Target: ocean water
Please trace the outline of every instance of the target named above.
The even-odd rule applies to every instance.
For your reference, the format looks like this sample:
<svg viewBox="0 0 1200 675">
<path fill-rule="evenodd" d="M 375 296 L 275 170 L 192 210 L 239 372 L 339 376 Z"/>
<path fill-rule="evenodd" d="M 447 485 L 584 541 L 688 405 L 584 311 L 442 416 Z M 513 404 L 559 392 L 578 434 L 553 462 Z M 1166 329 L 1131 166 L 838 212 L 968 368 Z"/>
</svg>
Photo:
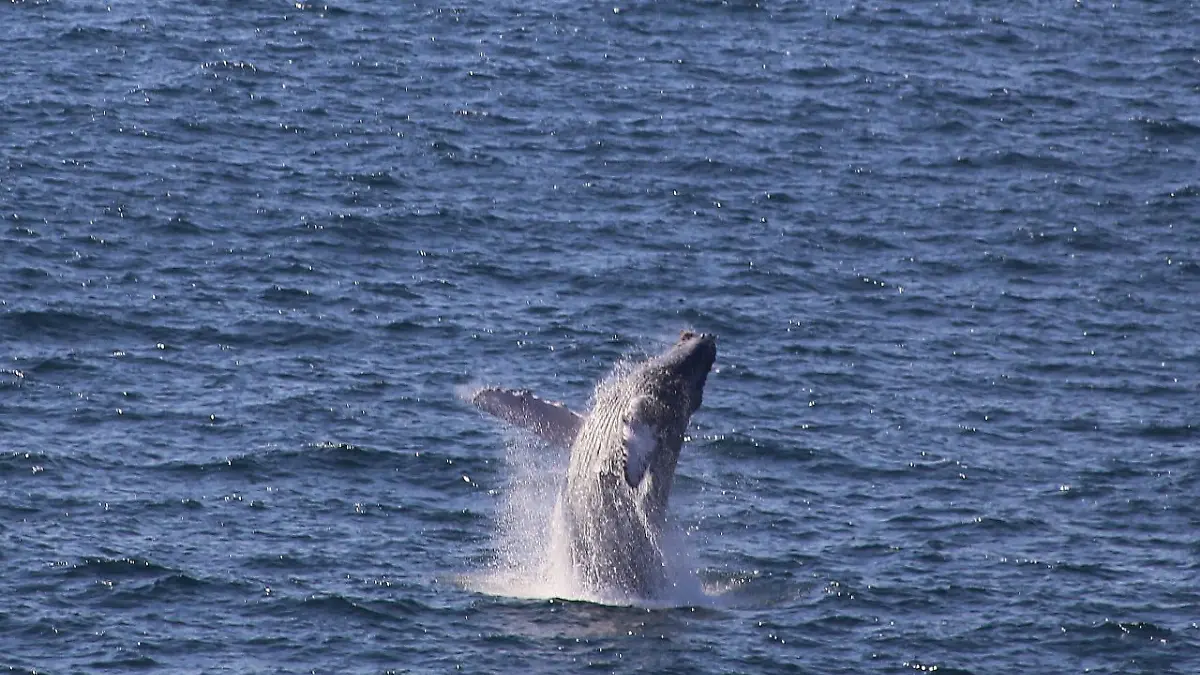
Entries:
<svg viewBox="0 0 1200 675">
<path fill-rule="evenodd" d="M 111 3 L 30 0 L 0 4 L 0 629 L 0 668 L 19 673 L 219 672 L 1200 673 L 1200 195 L 1200 7 L 1195 2 L 891 3 L 670 0 L 615 3 L 258 2 Z M 668 604 L 620 606 L 562 598 L 529 577 L 499 577 L 543 538 L 560 458 L 473 410 L 459 394 L 481 384 L 521 386 L 585 410 L 592 389 L 619 361 L 659 350 L 685 327 L 719 334 L 719 357 L 680 461 L 672 502 L 680 567 L 697 585 Z"/>
</svg>

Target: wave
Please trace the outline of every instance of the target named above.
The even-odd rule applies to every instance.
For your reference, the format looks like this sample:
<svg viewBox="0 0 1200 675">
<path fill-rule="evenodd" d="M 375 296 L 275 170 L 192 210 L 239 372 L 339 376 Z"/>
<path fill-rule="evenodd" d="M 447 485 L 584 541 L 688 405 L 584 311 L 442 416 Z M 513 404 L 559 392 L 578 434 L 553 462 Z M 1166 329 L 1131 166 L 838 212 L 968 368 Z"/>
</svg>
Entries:
<svg viewBox="0 0 1200 675">
<path fill-rule="evenodd" d="M 335 593 L 321 593 L 307 596 L 300 599 L 283 599 L 286 604 L 298 610 L 312 611 L 338 619 L 362 618 L 375 622 L 406 622 L 407 618 L 427 613 L 432 609 L 423 603 L 409 598 L 384 601 L 368 601 L 349 597 Z"/>
<path fill-rule="evenodd" d="M 301 472 L 324 469 L 356 470 L 389 467 L 393 466 L 398 457 L 410 457 L 392 452 L 363 447 L 343 442 L 324 441 L 310 443 L 299 449 L 268 449 L 260 451 L 205 459 L 200 461 L 185 461 L 175 460 L 164 463 L 159 468 L 178 473 L 189 474 L 208 472 L 228 472 L 252 474 L 268 474 L 284 470 L 293 470 Z"/>
</svg>

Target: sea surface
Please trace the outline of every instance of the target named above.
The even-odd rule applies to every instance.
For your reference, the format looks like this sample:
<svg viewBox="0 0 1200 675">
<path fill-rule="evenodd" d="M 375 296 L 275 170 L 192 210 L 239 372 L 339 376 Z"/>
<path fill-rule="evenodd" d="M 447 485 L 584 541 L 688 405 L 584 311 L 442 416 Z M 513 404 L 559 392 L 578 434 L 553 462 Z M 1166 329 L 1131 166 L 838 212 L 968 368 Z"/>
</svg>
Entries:
<svg viewBox="0 0 1200 675">
<path fill-rule="evenodd" d="M 0 670 L 21 673 L 977 673 L 1200 673 L 1200 4 L 1193 2 L 824 2 L 673 0 L 622 2 L 100 2 L 27 0 L 0 4 Z M 532 577 L 499 582 L 495 572 L 542 544 L 559 459 L 462 400 L 477 385 L 523 386 L 585 412 L 594 386 L 619 363 L 661 351 L 684 328 L 719 334 L 718 359 L 680 460 L 671 506 L 679 560 L 698 588 L 660 603 L 613 605 L 557 596 Z"/>
</svg>

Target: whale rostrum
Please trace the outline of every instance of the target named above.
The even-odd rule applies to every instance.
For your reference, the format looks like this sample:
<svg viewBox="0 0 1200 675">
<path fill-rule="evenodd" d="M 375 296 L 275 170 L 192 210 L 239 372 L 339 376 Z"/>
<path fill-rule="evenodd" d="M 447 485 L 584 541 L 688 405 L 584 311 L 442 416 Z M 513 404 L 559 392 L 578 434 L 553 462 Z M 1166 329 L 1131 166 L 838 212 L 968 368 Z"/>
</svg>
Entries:
<svg viewBox="0 0 1200 675">
<path fill-rule="evenodd" d="M 716 358 L 716 337 L 685 330 L 674 345 L 659 355 L 621 369 L 596 386 L 591 412 L 580 416 L 563 405 L 538 398 L 529 391 L 486 388 L 476 391 L 470 399 L 481 409 L 509 423 L 526 429 L 552 445 L 571 448 L 567 474 L 555 505 L 553 531 L 561 540 L 551 545 L 569 558 L 573 581 L 585 594 L 608 599 L 655 598 L 671 583 L 665 564 L 663 541 L 669 495 L 684 436 L 691 417 L 701 404 L 705 382 Z"/>
</svg>

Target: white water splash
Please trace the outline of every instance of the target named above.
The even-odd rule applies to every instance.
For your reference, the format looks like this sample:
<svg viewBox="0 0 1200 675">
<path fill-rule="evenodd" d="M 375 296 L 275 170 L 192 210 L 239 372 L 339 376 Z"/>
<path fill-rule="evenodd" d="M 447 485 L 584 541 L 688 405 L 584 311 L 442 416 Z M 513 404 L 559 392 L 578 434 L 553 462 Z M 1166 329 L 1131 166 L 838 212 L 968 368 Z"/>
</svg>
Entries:
<svg viewBox="0 0 1200 675">
<path fill-rule="evenodd" d="M 656 598 L 639 598 L 592 588 L 580 581 L 572 569 L 565 526 L 557 518 L 555 505 L 564 484 L 569 457 L 566 450 L 546 447 L 523 436 L 509 440 L 507 458 L 511 473 L 497 512 L 497 528 L 494 539 L 495 559 L 485 571 L 463 580 L 468 588 L 486 594 L 533 599 L 566 599 L 608 604 L 653 607 L 710 606 L 716 597 L 707 592 L 695 571 L 686 533 L 670 525 L 663 539 L 663 554 L 670 587 Z"/>
</svg>

